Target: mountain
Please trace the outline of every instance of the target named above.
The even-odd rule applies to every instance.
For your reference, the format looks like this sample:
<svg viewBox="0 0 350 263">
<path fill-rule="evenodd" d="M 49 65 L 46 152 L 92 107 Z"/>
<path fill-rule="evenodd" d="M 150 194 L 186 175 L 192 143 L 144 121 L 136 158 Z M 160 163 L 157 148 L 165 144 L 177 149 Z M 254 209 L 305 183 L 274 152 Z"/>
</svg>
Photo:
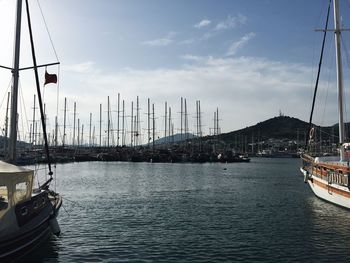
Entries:
<svg viewBox="0 0 350 263">
<path fill-rule="evenodd" d="M 309 127 L 308 123 L 300 120 L 296 118 L 285 116 L 278 116 L 245 128 L 227 133 L 220 134 L 219 139 L 224 141 L 228 143 L 233 142 L 242 137 L 248 137 L 249 142 L 254 138 L 258 139 L 259 141 L 271 139 L 287 139 L 294 140 L 298 139 L 300 140 L 304 139 L 308 131 Z"/>
<path fill-rule="evenodd" d="M 194 134 L 190 133 L 184 133 L 182 134 L 175 134 L 171 136 L 165 137 L 167 138 L 161 137 L 163 138 L 159 138 L 153 142 L 157 145 L 158 145 L 171 142 L 174 143 L 175 143 L 187 140 L 188 139 L 193 139 L 197 137 Z M 152 142 L 151 143 L 152 145 Z"/>
<path fill-rule="evenodd" d="M 259 142 L 273 139 L 278 140 L 285 140 L 298 141 L 298 143 L 303 143 L 309 138 L 309 124 L 306 122 L 293 117 L 285 116 L 278 116 L 242 129 L 218 135 L 218 139 L 228 144 L 245 144 L 253 142 Z M 318 141 L 322 140 L 323 143 L 336 143 L 338 140 L 338 123 L 331 126 L 316 126 L 315 139 Z M 350 122 L 345 123 L 346 138 L 350 138 Z M 214 136 L 210 136 L 206 138 L 211 140 Z"/>
</svg>

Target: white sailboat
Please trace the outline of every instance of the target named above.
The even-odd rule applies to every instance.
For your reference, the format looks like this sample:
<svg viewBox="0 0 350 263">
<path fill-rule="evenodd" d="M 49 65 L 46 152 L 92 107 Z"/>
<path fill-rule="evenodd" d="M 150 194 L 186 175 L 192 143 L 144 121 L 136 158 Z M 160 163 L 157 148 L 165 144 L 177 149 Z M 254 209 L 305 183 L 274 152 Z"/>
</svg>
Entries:
<svg viewBox="0 0 350 263">
<path fill-rule="evenodd" d="M 20 167 L 15 165 L 16 161 L 17 121 L 17 105 L 18 83 L 20 68 L 19 69 L 20 53 L 21 21 L 22 13 L 22 0 L 17 0 L 16 17 L 15 53 L 13 68 L 2 66 L 0 67 L 11 70 L 13 79 L 11 97 L 12 95 L 10 134 L 8 159 L 6 161 L 0 161 L 0 262 L 12 261 L 28 252 L 46 238 L 52 233 L 59 234 L 60 230 L 56 218 L 62 204 L 62 200 L 61 196 L 50 189 L 50 184 L 52 180 L 52 174 L 47 142 L 45 148 L 49 168 L 49 179 L 36 189 L 33 188 L 34 175 L 34 171 Z M 44 137 L 46 137 L 45 122 L 43 115 L 42 105 L 38 78 L 37 68 L 45 65 L 38 66 L 36 62 L 32 35 L 30 23 L 28 0 L 26 0 L 26 5 L 28 24 L 32 47 L 33 67 L 36 79 L 39 101 L 41 105 L 42 125 L 44 133 Z"/>
<path fill-rule="evenodd" d="M 345 142 L 345 136 L 343 114 L 343 87 L 342 70 L 341 49 L 340 47 L 341 23 L 338 0 L 333 0 L 334 18 L 334 27 L 333 31 L 335 35 L 336 63 L 337 71 L 338 106 L 339 120 L 339 156 L 326 157 L 324 156 L 317 156 L 310 154 L 301 154 L 302 166 L 300 169 L 304 176 L 304 181 L 309 185 L 316 196 L 327 201 L 346 208 L 350 208 L 350 182 L 349 178 L 350 174 L 349 156 L 348 152 L 350 144 Z M 314 132 L 314 128 L 310 128 L 310 141 L 313 141 Z M 326 28 L 324 32 L 328 31 Z"/>
</svg>

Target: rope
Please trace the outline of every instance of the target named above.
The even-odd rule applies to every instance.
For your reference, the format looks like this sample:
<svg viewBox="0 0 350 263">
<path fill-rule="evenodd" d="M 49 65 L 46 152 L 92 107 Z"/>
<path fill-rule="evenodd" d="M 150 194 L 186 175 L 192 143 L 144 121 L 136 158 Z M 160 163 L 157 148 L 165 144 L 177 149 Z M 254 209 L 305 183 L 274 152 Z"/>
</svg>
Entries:
<svg viewBox="0 0 350 263">
<path fill-rule="evenodd" d="M 27 125 L 27 131 L 31 132 L 30 131 L 29 126 L 28 124 L 29 122 L 28 120 L 26 107 L 23 93 L 21 85 L 21 83 L 20 83 L 20 87 L 19 91 L 23 106 L 24 110 L 25 122 Z M 22 124 L 22 128 L 24 129 L 24 125 Z M 23 124 L 23 119 L 22 117 L 22 122 Z M 22 112 L 21 115 L 23 116 Z M 20 80 L 18 81 L 20 82 Z"/>
<path fill-rule="evenodd" d="M 329 0 L 327 15 L 325 26 L 324 34 L 323 39 L 322 45 L 320 58 L 319 62 L 319 66 L 317 76 L 314 92 L 312 104 L 312 107 L 309 122 L 309 129 L 313 128 L 312 127 L 312 120 L 314 109 L 316 98 L 316 97 L 318 86 L 322 63 L 324 50 L 326 37 L 327 33 L 329 17 L 331 4 L 331 0 Z M 307 147 L 307 139 L 305 142 L 305 147 Z"/>
<path fill-rule="evenodd" d="M 52 47 L 57 61 L 59 61 L 57 53 L 53 43 L 51 35 L 48 29 L 48 27 L 46 21 L 46 20 L 42 11 L 41 4 L 40 6 L 39 0 L 37 0 L 37 3 L 42 17 L 47 33 Z"/>
<path fill-rule="evenodd" d="M 50 32 L 48 28 L 46 20 L 41 7 L 39 0 L 37 0 L 37 3 L 43 20 L 48 36 L 53 50 L 57 61 L 59 61 L 57 53 L 54 45 L 53 42 Z M 59 85 L 60 81 L 57 81 L 57 90 L 56 107 L 56 115 L 58 121 L 59 111 Z M 58 63 L 58 75 L 57 73 L 58 80 L 59 80 L 60 80 L 60 66 Z"/>
</svg>

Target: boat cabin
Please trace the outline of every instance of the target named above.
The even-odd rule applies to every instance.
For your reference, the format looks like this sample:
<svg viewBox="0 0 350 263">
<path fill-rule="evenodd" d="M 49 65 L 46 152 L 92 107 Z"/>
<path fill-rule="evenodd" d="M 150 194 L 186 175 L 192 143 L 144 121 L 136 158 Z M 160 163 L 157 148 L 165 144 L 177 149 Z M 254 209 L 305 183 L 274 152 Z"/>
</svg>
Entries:
<svg viewBox="0 0 350 263">
<path fill-rule="evenodd" d="M 4 217 L 9 210 L 17 204 L 24 202 L 30 199 L 32 194 L 33 183 L 33 179 L 34 175 L 32 170 L 27 169 L 20 167 L 1 161 L 0 162 L 0 219 Z"/>
</svg>

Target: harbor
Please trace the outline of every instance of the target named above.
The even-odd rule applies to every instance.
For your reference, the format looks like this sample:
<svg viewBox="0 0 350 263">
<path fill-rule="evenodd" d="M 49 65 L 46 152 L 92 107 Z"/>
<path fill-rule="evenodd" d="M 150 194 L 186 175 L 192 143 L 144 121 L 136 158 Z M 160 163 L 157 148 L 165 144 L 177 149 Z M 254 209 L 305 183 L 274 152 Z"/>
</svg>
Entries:
<svg viewBox="0 0 350 263">
<path fill-rule="evenodd" d="M 346 102 L 348 80 L 342 67 L 350 66 L 346 43 L 350 41 L 345 25 L 350 23 L 345 16 L 350 10 L 350 5 L 343 0 L 330 0 L 317 3 L 299 0 L 282 3 L 278 1 L 194 1 L 127 0 L 113 1 L 57 1 L 1 0 L 0 5 L 0 34 L 2 42 L 0 59 L 0 263 L 59 262 L 349 262 L 350 177 L 350 127 Z M 309 31 L 315 21 L 322 29 L 316 29 L 320 38 L 311 39 Z M 319 51 L 318 70 L 313 65 Z"/>
<path fill-rule="evenodd" d="M 57 191 L 64 193 L 64 205 L 59 218 L 62 234 L 59 238 L 53 237 L 38 250 L 26 256 L 21 262 L 118 262 L 122 261 L 185 262 L 202 262 L 208 259 L 217 262 L 277 262 L 281 261 L 326 262 L 331 258 L 337 262 L 349 262 L 350 240 L 348 234 L 350 217 L 348 211 L 318 199 L 307 189 L 302 177 L 298 172 L 300 159 L 276 158 L 252 158 L 249 163 L 208 163 L 204 164 L 108 162 L 92 162 L 57 164 L 56 173 L 61 175 L 57 182 Z"/>
</svg>

